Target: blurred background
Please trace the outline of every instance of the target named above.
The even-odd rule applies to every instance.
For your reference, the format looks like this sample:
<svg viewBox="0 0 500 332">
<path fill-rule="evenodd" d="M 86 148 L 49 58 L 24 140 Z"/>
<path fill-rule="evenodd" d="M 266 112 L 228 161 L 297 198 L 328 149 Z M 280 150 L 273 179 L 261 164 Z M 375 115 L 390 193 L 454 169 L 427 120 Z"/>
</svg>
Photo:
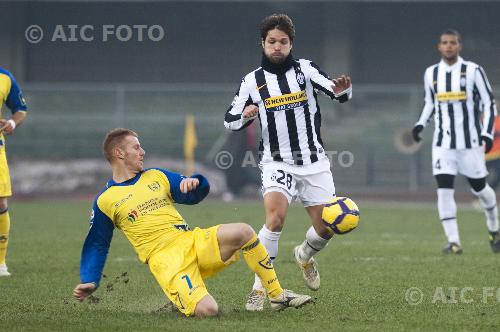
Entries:
<svg viewBox="0 0 500 332">
<path fill-rule="evenodd" d="M 405 153 L 408 138 L 401 133 L 413 126 L 420 113 L 423 102 L 423 74 L 426 67 L 440 61 L 436 46 L 440 33 L 447 28 L 454 28 L 461 32 L 464 49 L 461 56 L 484 66 L 498 101 L 500 88 L 500 3 L 495 1 L 412 1 L 72 1 L 4 1 L 0 3 L 0 66 L 11 71 L 24 91 L 29 109 L 28 118 L 12 137 L 7 138 L 7 149 L 15 194 L 22 196 L 38 195 L 95 194 L 111 174 L 101 156 L 100 145 L 106 132 L 113 127 L 128 127 L 138 132 L 148 157 L 149 166 L 161 166 L 185 172 L 184 147 L 187 116 L 193 116 L 196 135 L 195 170 L 208 174 L 213 184 L 214 197 L 259 197 L 259 168 L 234 165 L 228 171 L 217 166 L 218 152 L 228 150 L 234 153 L 254 149 L 260 136 L 259 127 L 232 136 L 223 126 L 224 115 L 243 76 L 260 65 L 261 52 L 258 25 L 262 18 L 273 13 L 286 12 L 295 22 L 296 36 L 293 52 L 295 57 L 311 59 L 334 78 L 346 72 L 352 77 L 354 87 L 353 100 L 346 104 L 332 103 L 326 96 L 320 99 L 323 118 L 322 135 L 327 149 L 336 153 L 332 158 L 334 180 L 339 194 L 357 193 L 373 197 L 397 199 L 434 199 L 434 181 L 431 174 L 431 145 L 432 124 L 426 129 L 423 147 L 414 154 Z M 461 178 L 457 189 L 465 196 L 469 193 Z M 35 25 L 42 31 L 31 34 L 29 28 Z M 145 26 L 141 36 L 134 26 Z"/>
</svg>

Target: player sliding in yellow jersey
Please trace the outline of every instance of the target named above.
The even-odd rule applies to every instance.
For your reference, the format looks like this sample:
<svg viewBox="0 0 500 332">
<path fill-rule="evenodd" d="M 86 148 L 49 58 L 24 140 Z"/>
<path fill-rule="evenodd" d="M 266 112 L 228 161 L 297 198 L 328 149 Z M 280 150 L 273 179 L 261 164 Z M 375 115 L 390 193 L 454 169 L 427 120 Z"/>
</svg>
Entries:
<svg viewBox="0 0 500 332">
<path fill-rule="evenodd" d="M 89 231 L 83 247 L 80 270 L 81 283 L 76 286 L 73 292 L 74 297 L 82 301 L 98 288 L 111 240 L 114 228 L 120 229 L 131 243 L 138 255 L 140 261 L 149 265 L 150 270 L 169 299 L 187 316 L 212 316 L 218 314 L 218 304 L 208 292 L 203 280 L 215 274 L 238 259 L 240 249 L 249 268 L 259 276 L 266 288 L 273 310 L 281 310 L 287 307 L 300 307 L 312 301 L 310 296 L 297 294 L 291 291 L 282 289 L 271 261 L 264 246 L 260 243 L 253 229 L 245 223 L 221 224 L 205 229 L 196 228 L 192 231 L 172 204 L 197 204 L 208 195 L 210 186 L 206 178 L 201 175 L 194 175 L 190 178 L 162 169 L 143 169 L 143 161 L 145 152 L 141 146 L 137 134 L 131 130 L 120 128 L 109 131 L 103 143 L 103 152 L 112 169 L 112 178 L 94 201 Z"/>
</svg>

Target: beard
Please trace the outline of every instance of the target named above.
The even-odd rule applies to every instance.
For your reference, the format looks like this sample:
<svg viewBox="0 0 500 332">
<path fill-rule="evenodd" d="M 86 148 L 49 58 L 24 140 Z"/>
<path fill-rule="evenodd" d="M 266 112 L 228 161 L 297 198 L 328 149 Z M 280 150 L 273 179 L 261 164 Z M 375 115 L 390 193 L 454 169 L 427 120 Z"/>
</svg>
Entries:
<svg viewBox="0 0 500 332">
<path fill-rule="evenodd" d="M 282 64 L 286 59 L 288 57 L 282 54 L 278 54 L 280 55 L 270 55 L 266 57 L 269 59 L 270 63 L 271 62 L 275 64 Z"/>
</svg>

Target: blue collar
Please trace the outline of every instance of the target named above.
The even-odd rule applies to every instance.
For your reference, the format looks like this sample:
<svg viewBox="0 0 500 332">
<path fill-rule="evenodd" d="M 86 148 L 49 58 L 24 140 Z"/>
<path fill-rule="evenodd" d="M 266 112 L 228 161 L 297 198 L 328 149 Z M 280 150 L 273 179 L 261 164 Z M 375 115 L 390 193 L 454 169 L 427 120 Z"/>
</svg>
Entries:
<svg viewBox="0 0 500 332">
<path fill-rule="evenodd" d="M 112 186 L 124 186 L 133 185 L 139 180 L 141 176 L 144 171 L 136 174 L 134 177 L 123 182 L 118 183 L 116 182 L 112 179 L 109 180 L 106 186 L 108 188 L 110 188 Z"/>
</svg>

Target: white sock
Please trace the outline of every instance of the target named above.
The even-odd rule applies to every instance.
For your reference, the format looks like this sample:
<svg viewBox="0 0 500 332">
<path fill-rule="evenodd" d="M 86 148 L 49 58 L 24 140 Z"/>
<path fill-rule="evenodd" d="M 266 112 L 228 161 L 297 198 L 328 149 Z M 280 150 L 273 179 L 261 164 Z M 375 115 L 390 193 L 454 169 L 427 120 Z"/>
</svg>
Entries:
<svg viewBox="0 0 500 332">
<path fill-rule="evenodd" d="M 446 189 L 440 188 L 437 190 L 438 198 L 438 209 L 439 215 L 444 231 L 449 243 L 453 242 L 454 243 L 460 244 L 459 234 L 457 222 L 456 215 L 457 210 L 456 205 L 454 198 L 454 189 Z"/>
<path fill-rule="evenodd" d="M 259 239 L 266 249 L 272 261 L 274 261 L 277 256 L 278 252 L 278 243 L 281 233 L 282 232 L 275 232 L 268 230 L 264 224 L 258 234 Z M 263 287 L 260 278 L 255 274 L 255 279 L 253 289 L 263 289 Z"/>
<path fill-rule="evenodd" d="M 304 262 L 308 262 L 312 256 L 327 246 L 329 242 L 329 239 L 325 239 L 318 235 L 313 226 L 311 226 L 306 233 L 306 239 L 301 245 L 298 252 L 299 259 Z"/>
<path fill-rule="evenodd" d="M 493 189 L 487 184 L 485 188 L 482 191 L 478 192 L 471 190 L 474 195 L 478 198 L 484 210 L 486 218 L 487 227 L 490 232 L 497 232 L 499 229 L 498 210 L 496 202 L 496 195 Z"/>
</svg>

